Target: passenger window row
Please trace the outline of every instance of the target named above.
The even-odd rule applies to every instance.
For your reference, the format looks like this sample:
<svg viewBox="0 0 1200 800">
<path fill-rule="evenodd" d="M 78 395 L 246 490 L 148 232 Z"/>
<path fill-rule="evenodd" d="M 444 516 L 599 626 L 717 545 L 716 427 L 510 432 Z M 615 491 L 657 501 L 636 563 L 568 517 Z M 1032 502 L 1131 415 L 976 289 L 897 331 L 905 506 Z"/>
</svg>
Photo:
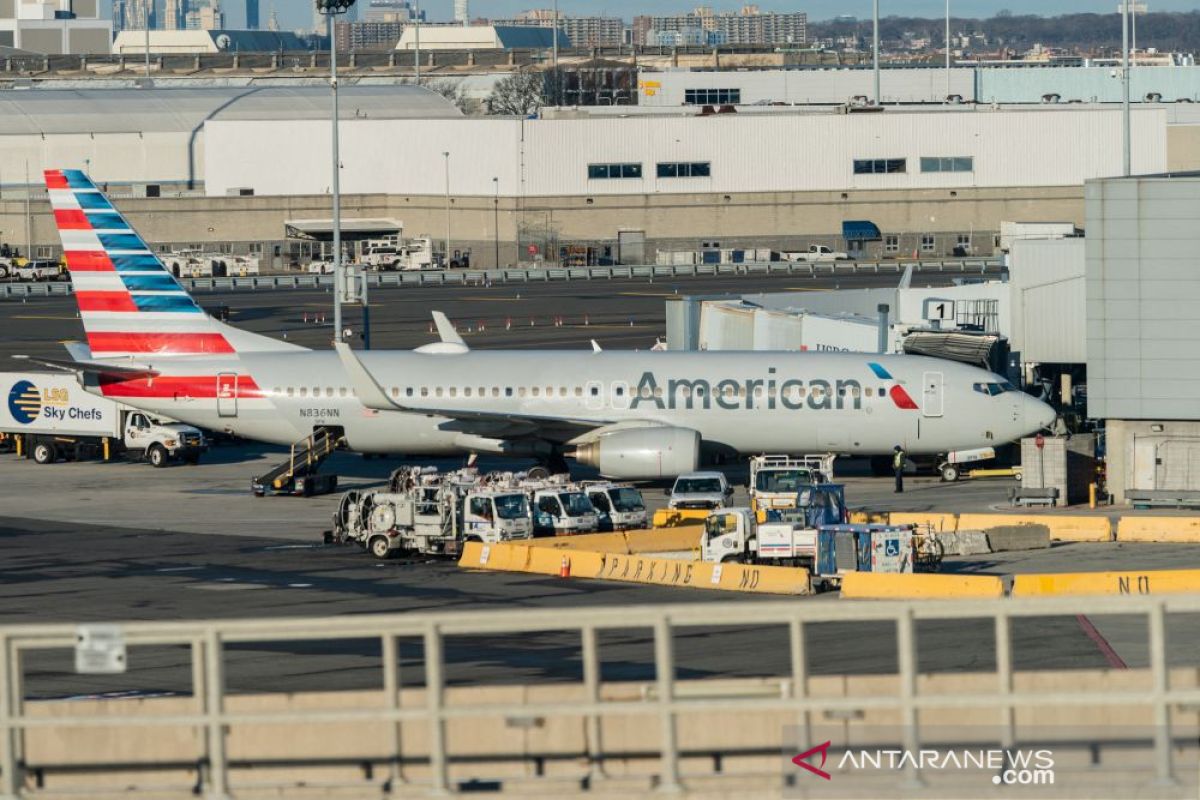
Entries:
<svg viewBox="0 0 1200 800">
<path fill-rule="evenodd" d="M 529 386 L 427 387 L 390 387 L 390 395 L 394 398 L 432 397 L 439 398 L 476 398 L 523 397 L 567 398 L 600 397 L 603 390 L 599 383 L 586 386 Z M 346 387 L 277 387 L 273 388 L 273 395 L 315 399 L 357 397 L 356 392 Z M 756 386 L 752 394 L 756 398 L 775 396 L 802 399 L 810 394 L 814 397 L 823 397 L 826 391 L 821 387 L 789 386 L 786 392 L 780 388 L 769 393 L 764 386 Z M 852 386 L 830 391 L 843 397 L 876 396 L 883 398 L 887 393 L 885 387 L 874 388 Z M 1017 390 L 1010 382 L 998 383 L 974 383 L 975 391 L 993 395 Z M 728 398 L 745 398 L 748 392 L 743 382 L 737 387 L 726 385 L 722 390 L 712 389 L 710 393 Z M 643 387 L 640 391 L 629 388 L 629 395 L 638 394 L 642 399 L 664 398 L 663 387 Z M 682 386 L 678 391 L 679 397 L 704 397 L 705 389 L 699 387 L 694 393 L 691 386 Z M 614 382 L 611 392 L 618 397 L 625 396 L 628 385 Z"/>
</svg>

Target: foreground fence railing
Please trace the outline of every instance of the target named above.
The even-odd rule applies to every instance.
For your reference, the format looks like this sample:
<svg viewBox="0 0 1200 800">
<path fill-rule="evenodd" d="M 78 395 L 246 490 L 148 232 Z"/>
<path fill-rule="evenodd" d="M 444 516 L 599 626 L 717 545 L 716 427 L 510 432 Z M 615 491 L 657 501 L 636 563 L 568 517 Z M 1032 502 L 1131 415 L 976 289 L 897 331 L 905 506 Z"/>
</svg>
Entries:
<svg viewBox="0 0 1200 800">
<path fill-rule="evenodd" d="M 0 797 L 18 797 L 28 790 L 27 776 L 40 767 L 28 758 L 27 737 L 95 729 L 113 738 L 148 729 L 187 728 L 199 733 L 194 763 L 204 765 L 195 791 L 221 797 L 231 792 L 229 736 L 244 726 L 284 726 L 291 731 L 330 723 L 385 724 L 390 732 L 383 743 L 363 735 L 361 761 L 382 758 L 397 779 L 408 757 L 401 734 L 402 724 L 420 725 L 427 778 L 421 784 L 432 792 L 453 791 L 450 765 L 463 760 L 448 740 L 446 725 L 460 721 L 583 718 L 587 750 L 578 756 L 594 766 L 620 755 L 608 751 L 599 733 L 602 721 L 611 716 L 640 719 L 657 730 L 656 786 L 667 791 L 682 784 L 680 731 L 687 732 L 697 713 L 729 715 L 781 714 L 806 742 L 817 715 L 845 715 L 886 711 L 898 714 L 907 750 L 922 748 L 922 715 L 957 709 L 996 721 L 1006 745 L 1017 741 L 1016 711 L 1050 705 L 1071 709 L 1098 707 L 1151 710 L 1154 778 L 1166 784 L 1176 779 L 1171 734 L 1172 710 L 1194 714 L 1200 706 L 1200 687 L 1171 685 L 1167 656 L 1167 614 L 1200 614 L 1200 596 L 1114 597 L 955 602 L 720 602 L 679 605 L 352 616 L 331 618 L 129 623 L 120 627 L 127 647 L 186 646 L 192 684 L 184 712 L 133 714 L 117 706 L 115 713 L 71 713 L 70 704 L 55 703 L 54 715 L 32 713 L 37 704 L 27 702 L 25 661 L 36 654 L 75 646 L 78 629 L 70 625 L 0 627 Z M 225 684 L 231 649 L 251 643 L 320 642 L 324 648 L 363 638 L 380 642 L 382 694 L 366 706 L 334 708 L 286 704 L 269 710 L 232 705 Z M 1080 681 L 1049 692 L 1018 688 L 1014 674 L 1014 629 L 1035 618 L 1084 615 L 1114 614 L 1141 618 L 1146 624 L 1149 685 L 1121 688 Z M 446 645 L 464 637 L 498 637 L 517 647 L 524 636 L 552 631 L 577 635 L 582 694 L 569 701 L 480 702 L 462 698 L 447 703 Z M 775 691 L 748 692 L 733 681 L 716 681 L 697 692 L 676 676 L 676 639 L 698 629 L 780 626 L 785 631 L 788 668 Z M 834 696 L 810 693 L 812 659 L 806 634 L 812 624 L 886 623 L 895 633 L 896 692 Z M 981 674 L 991 686 L 954 691 L 922 692 L 918 678 L 918 624 L 989 620 L 996 668 Z M 615 700 L 602 694 L 600 633 L 643 628 L 652 632 L 654 677 L 636 696 Z M 423 654 L 422 703 L 405 706 L 399 654 L 400 641 L 419 640 Z"/>
<path fill-rule="evenodd" d="M 685 278 L 710 276 L 779 274 L 814 277 L 901 274 L 910 263 L 916 273 L 981 274 L 1001 272 L 1004 263 L 996 260 L 967 259 L 962 260 L 897 262 L 844 261 L 812 264 L 785 262 L 725 264 L 659 265 L 587 267 L 560 267 L 521 269 L 479 269 L 368 273 L 368 285 L 373 286 L 440 286 L 626 279 Z M 195 291 L 215 291 L 333 287 L 333 275 L 305 274 L 270 275 L 183 279 L 184 286 Z M 0 297 L 18 297 L 64 295 L 71 291 L 69 282 L 0 282 Z"/>
</svg>

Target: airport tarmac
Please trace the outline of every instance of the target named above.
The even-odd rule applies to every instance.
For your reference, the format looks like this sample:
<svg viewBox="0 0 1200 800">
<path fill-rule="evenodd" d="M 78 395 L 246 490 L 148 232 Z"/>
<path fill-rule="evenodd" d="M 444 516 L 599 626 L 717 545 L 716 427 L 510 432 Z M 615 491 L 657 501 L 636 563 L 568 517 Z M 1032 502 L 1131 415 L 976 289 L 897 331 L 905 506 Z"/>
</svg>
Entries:
<svg viewBox="0 0 1200 800">
<path fill-rule="evenodd" d="M 374 562 L 356 548 L 280 542 L 257 537 L 224 537 L 0 518 L 0 544 L 6 555 L 0 570 L 0 623 L 83 622 L 132 619 L 229 618 L 465 610 L 504 607 L 567 607 L 725 601 L 758 602 L 757 596 L 464 570 L 449 562 Z M 379 686 L 378 641 L 349 641 L 319 645 L 305 642 L 238 645 L 230 655 L 228 680 L 231 691 L 352 689 Z M 1140 622 L 1118 617 L 1089 618 L 1109 647 L 1102 647 L 1081 620 L 1073 616 L 1023 619 L 1012 631 L 1017 670 L 1145 666 L 1146 635 Z M 447 648 L 447 674 L 453 683 L 500 684 L 579 679 L 578 640 L 571 633 L 546 632 L 513 639 L 474 636 L 451 641 Z M 56 697 L 113 692 L 188 692 L 186 652 L 170 648 L 145 648 L 131 652 L 131 672 L 121 676 L 74 675 L 68 650 L 26 657 L 27 697 Z M 784 630 L 765 626 L 756 628 L 699 628 L 676 634 L 677 675 L 684 678 L 783 676 L 789 671 Z M 888 674 L 896 669 L 893 629 L 886 623 L 812 624 L 807 635 L 812 674 Z M 924 672 L 988 671 L 994 667 L 991 619 L 918 624 L 919 668 Z M 650 630 L 605 631 L 600 640 L 604 680 L 653 680 L 653 648 Z M 1198 627 L 1195 619 L 1171 615 L 1167 628 L 1171 664 L 1184 665 L 1194 658 Z M 1112 557 L 1082 545 L 1062 545 L 1050 551 L 1054 565 L 1078 567 Z M 1184 546 L 1146 545 L 1128 550 L 1142 560 L 1166 565 L 1181 557 Z M 402 642 L 402 672 L 410 685 L 422 681 L 420 644 Z M 980 570 L 1027 569 L 1016 553 L 973 563 Z M 840 602 L 831 596 L 797 599 L 798 603 Z"/>
<path fill-rule="evenodd" d="M 762 596 L 464 570 L 447 561 L 374 561 L 356 547 L 320 544 L 338 496 L 254 498 L 249 491 L 249 477 L 280 454 L 248 445 L 218 446 L 204 464 L 157 470 L 139 463 L 62 463 L 41 467 L 12 455 L 0 456 L 0 485 L 5 487 L 4 519 L 0 519 L 0 624 L 353 614 L 509 607 L 565 607 L 727 601 L 758 602 Z M 365 688 L 378 685 L 377 643 L 350 641 L 325 651 L 303 643 L 239 647 L 229 674 L 235 690 Z M 1145 664 L 1146 633 L 1140 621 L 1119 617 L 1091 618 L 1103 644 L 1075 617 L 1023 620 L 1014 632 L 1019 669 L 1114 666 L 1112 652 L 1128 667 Z M 1192 557 L 1189 545 L 1058 544 L 1051 549 L 946 559 L 946 571 L 1006 575 L 1024 572 L 1173 567 Z M 449 648 L 449 673 L 454 681 L 535 681 L 575 679 L 578 668 L 572 636 L 551 633 L 524 637 L 520 643 L 474 639 Z M 784 674 L 788 667 L 782 631 L 766 629 L 697 630 L 678 637 L 680 676 L 754 676 Z M 186 691 L 187 670 L 179 654 L 164 649 L 144 656 L 150 667 L 117 680 L 73 675 L 67 653 L 29 658 L 30 692 L 41 697 L 120 691 Z M 888 625 L 812 626 L 813 672 L 894 672 L 893 633 Z M 1002 498 L 1007 481 L 946 485 L 933 478 L 910 479 L 906 495 L 892 496 L 888 479 L 851 476 L 845 480 L 852 505 L 986 508 Z M 941 671 L 988 669 L 992 663 L 991 621 L 921 624 L 921 669 Z M 648 630 L 605 633 L 602 643 L 607 680 L 651 679 L 652 644 Z M 347 486 L 378 486 L 398 461 L 337 454 L 334 465 Z M 1196 620 L 1171 619 L 1172 657 L 1182 664 L 1198 645 Z M 419 644 L 406 668 L 407 680 L 419 680 Z M 659 507 L 666 501 L 660 490 L 646 489 L 648 504 Z M 795 600 L 799 603 L 840 602 L 827 595 Z"/>
<path fill-rule="evenodd" d="M 4 517 L 0 522 L 0 622 L 19 623 L 408 612 L 505 606 L 556 607 L 726 600 L 757 601 L 755 596 L 460 570 L 452 563 L 375 562 L 354 548 L 318 545 L 338 498 L 252 498 L 249 480 L 280 459 L 282 449 L 238 445 L 215 448 L 200 466 L 155 470 L 144 464 L 60 464 L 44 467 L 0 455 L 0 483 Z M 612 348 L 649 347 L 663 331 L 665 295 L 890 285 L 895 276 L 811 280 L 788 276 L 733 276 L 668 282 L 627 281 L 378 290 L 371 297 L 375 347 L 410 347 L 430 341 L 429 310 L 441 309 L 457 321 L 474 347 L 588 347 L 592 338 Z M 348 642 L 330 649 L 302 643 L 241 646 L 231 661 L 229 685 L 234 691 L 376 687 L 379 681 L 377 642 Z M 1112 616 L 1090 620 L 1061 617 L 1024 620 L 1013 631 L 1018 669 L 1118 667 L 1144 665 L 1146 635 L 1139 623 Z M 578 679 L 577 643 L 567 634 L 546 633 L 511 642 L 480 638 L 450 643 L 447 672 L 454 682 L 521 682 Z M 788 671 L 784 632 L 766 628 L 689 630 L 675 638 L 680 677 L 778 675 Z M 204 306 L 228 305 L 234 325 L 320 348 L 329 340 L 329 293 L 312 289 L 198 294 Z M 989 573 L 1175 566 L 1190 557 L 1191 547 L 1168 545 L 1061 545 L 1049 550 L 947 560 L 947 569 Z M 28 658 L 29 696 L 49 697 L 116 691 L 187 692 L 188 671 L 179 651 L 135 652 L 132 672 L 118 679 L 75 676 L 68 653 Z M 892 495 L 890 481 L 866 477 L 861 465 L 845 478 L 850 505 L 881 510 L 983 511 L 1003 505 L 1011 481 L 997 480 L 945 485 L 932 478 L 909 479 L 905 495 Z M 897 667 L 889 625 L 812 625 L 809 644 L 814 674 L 894 672 Z M 72 297 L 0 302 L 0 357 L 17 353 L 62 355 L 57 340 L 81 335 Z M 992 669 L 991 621 L 981 620 L 919 626 L 921 671 Z M 607 632 L 600 641 L 606 681 L 652 679 L 652 642 L 648 630 Z M 343 476 L 343 488 L 379 485 L 399 462 L 338 454 L 329 467 Z M 1172 663 L 1185 664 L 1197 645 L 1195 620 L 1172 618 L 1168 630 Z M 406 681 L 420 681 L 419 644 L 403 649 Z M 799 599 L 798 603 L 838 602 L 827 596 Z M 663 503 L 661 491 L 649 490 L 651 506 Z M 359 311 L 350 310 L 346 322 L 356 328 Z M 304 321 L 326 313 L 325 325 Z"/>
<path fill-rule="evenodd" d="M 895 286 L 900 277 L 892 273 L 816 277 L 756 274 L 739 276 L 701 276 L 685 278 L 494 284 L 490 286 L 371 288 L 370 294 L 372 348 L 412 348 L 436 339 L 430 332 L 431 310 L 443 310 L 458 326 L 471 347 L 589 349 L 591 340 L 611 349 L 649 349 L 664 332 L 665 300 L 668 296 L 804 291 Z M 194 293 L 205 308 L 229 307 L 229 322 L 237 327 L 311 347 L 328 347 L 332 328 L 332 289 L 318 289 L 273 289 Z M 17 353 L 61 357 L 64 351 L 58 341 L 83 337 L 74 298 L 65 296 L 0 300 L 0 360 Z M 958 274 L 914 276 L 914 285 L 948 285 Z M 346 307 L 345 326 L 361 335 L 361 308 Z M 564 326 L 554 327 L 554 319 L 561 318 Z"/>
</svg>

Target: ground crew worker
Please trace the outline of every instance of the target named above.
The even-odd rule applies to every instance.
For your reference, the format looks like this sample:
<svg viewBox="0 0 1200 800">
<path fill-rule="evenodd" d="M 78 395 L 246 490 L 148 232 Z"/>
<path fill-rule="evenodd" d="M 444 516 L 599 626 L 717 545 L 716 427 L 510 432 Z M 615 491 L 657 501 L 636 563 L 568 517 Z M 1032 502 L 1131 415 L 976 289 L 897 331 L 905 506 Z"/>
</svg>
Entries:
<svg viewBox="0 0 1200 800">
<path fill-rule="evenodd" d="M 895 478 L 895 493 L 903 493 L 903 473 L 906 463 L 906 453 L 901 445 L 896 445 L 894 449 L 893 460 L 893 467 Z"/>
</svg>

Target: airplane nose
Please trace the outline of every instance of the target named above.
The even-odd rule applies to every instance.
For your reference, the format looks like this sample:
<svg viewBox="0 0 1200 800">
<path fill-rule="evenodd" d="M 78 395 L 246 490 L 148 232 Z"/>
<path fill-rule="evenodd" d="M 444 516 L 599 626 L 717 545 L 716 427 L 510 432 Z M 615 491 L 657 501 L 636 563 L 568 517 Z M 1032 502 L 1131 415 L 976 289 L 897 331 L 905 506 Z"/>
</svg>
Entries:
<svg viewBox="0 0 1200 800">
<path fill-rule="evenodd" d="M 1053 424 L 1057 417 L 1055 410 L 1049 404 L 1027 395 L 1024 399 L 1024 418 L 1028 426 L 1035 431 L 1048 428 Z"/>
</svg>

